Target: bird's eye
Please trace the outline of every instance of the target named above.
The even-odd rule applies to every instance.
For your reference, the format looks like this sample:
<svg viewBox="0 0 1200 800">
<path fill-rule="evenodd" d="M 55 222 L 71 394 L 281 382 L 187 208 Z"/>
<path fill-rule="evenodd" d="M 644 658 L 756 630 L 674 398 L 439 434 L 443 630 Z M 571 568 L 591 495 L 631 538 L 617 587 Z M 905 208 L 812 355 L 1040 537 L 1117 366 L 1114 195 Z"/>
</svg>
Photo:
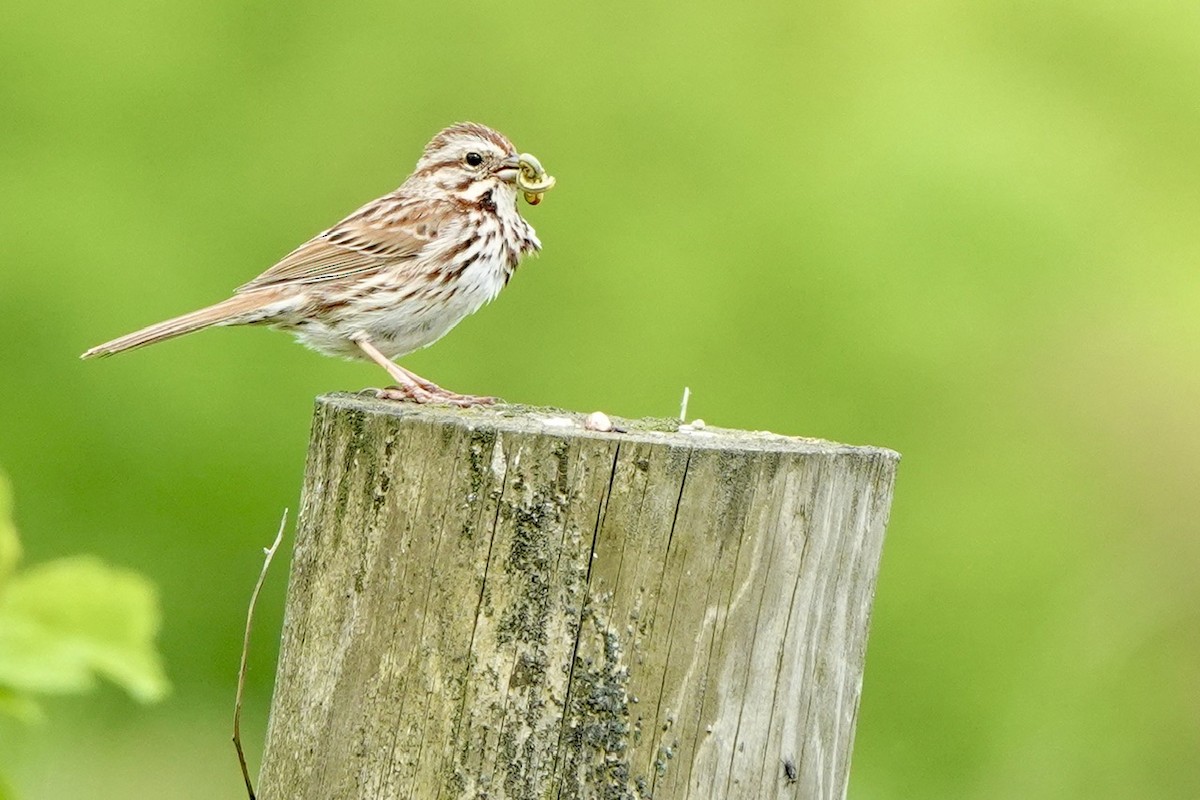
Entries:
<svg viewBox="0 0 1200 800">
<path fill-rule="evenodd" d="M 477 152 L 469 152 L 465 157 L 465 161 L 468 166 L 477 167 L 483 163 L 483 158 L 481 154 Z"/>
</svg>

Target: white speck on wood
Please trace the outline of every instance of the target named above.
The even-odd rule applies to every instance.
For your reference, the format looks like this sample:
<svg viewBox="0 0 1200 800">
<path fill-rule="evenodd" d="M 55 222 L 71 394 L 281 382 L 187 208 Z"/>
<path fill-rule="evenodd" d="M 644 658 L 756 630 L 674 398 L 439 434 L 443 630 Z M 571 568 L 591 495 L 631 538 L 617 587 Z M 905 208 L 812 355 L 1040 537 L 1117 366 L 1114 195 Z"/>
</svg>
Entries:
<svg viewBox="0 0 1200 800">
<path fill-rule="evenodd" d="M 599 432 L 607 432 L 613 430 L 613 425 L 610 418 L 604 412 L 598 411 L 594 411 L 587 415 L 584 421 L 584 429 Z"/>
</svg>

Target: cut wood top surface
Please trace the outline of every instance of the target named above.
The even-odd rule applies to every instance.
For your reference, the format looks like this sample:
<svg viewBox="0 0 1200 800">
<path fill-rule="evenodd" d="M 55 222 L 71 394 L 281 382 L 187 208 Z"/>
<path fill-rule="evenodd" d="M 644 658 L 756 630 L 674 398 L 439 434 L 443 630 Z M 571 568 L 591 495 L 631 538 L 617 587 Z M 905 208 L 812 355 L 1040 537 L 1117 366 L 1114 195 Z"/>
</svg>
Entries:
<svg viewBox="0 0 1200 800">
<path fill-rule="evenodd" d="M 584 427 L 585 413 L 554 408 L 516 404 L 501 404 L 464 409 L 443 405 L 406 403 L 376 399 L 368 394 L 333 393 L 318 397 L 317 403 L 373 416 L 418 417 L 443 424 L 448 422 L 468 427 L 487 426 L 502 431 L 654 443 L 701 449 L 733 450 L 803 454 L 853 454 L 865 457 L 873 456 L 898 461 L 901 454 L 883 447 L 850 445 L 814 438 L 784 435 L 765 431 L 749 431 L 721 428 L 706 424 L 702 429 L 680 430 L 681 424 L 677 418 L 626 418 L 609 415 L 616 430 L 609 432 L 592 431 Z"/>
</svg>

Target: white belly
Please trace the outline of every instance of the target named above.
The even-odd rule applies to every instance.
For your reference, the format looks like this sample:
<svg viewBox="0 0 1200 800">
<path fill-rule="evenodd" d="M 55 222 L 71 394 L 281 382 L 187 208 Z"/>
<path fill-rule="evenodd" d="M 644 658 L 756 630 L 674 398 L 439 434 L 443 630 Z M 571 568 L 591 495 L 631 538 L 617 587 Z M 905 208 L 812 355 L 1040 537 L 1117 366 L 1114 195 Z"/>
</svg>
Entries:
<svg viewBox="0 0 1200 800">
<path fill-rule="evenodd" d="M 468 266 L 457 280 L 447 284 L 432 283 L 427 290 L 407 299 L 398 296 L 395 303 L 380 302 L 373 308 L 356 313 L 351 319 L 295 324 L 284 323 L 277 326 L 292 332 L 301 343 L 322 353 L 349 358 L 360 358 L 364 355 L 354 342 L 354 337 L 364 335 L 388 358 L 395 358 L 430 345 L 445 335 L 464 318 L 495 298 L 506 283 L 507 273 L 503 259 L 478 258 Z M 380 287 L 372 296 L 384 302 L 390 291 Z M 375 282 L 382 284 L 389 280 L 381 275 Z"/>
</svg>

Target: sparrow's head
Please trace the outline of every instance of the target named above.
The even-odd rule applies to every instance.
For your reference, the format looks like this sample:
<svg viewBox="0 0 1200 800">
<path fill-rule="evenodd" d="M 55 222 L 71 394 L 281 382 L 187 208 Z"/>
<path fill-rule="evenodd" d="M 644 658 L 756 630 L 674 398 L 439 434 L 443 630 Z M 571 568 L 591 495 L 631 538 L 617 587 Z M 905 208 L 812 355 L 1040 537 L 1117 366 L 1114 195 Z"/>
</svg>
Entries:
<svg viewBox="0 0 1200 800">
<path fill-rule="evenodd" d="M 411 179 L 429 184 L 434 190 L 454 195 L 466 201 L 478 201 L 490 192 L 499 192 L 515 201 L 516 191 L 522 191 L 532 205 L 540 201 L 541 194 L 551 188 L 555 180 L 545 173 L 537 159 L 527 154 L 518 154 L 514 146 L 503 134 L 480 124 L 466 122 L 453 125 L 439 132 L 427 145 Z"/>
</svg>

